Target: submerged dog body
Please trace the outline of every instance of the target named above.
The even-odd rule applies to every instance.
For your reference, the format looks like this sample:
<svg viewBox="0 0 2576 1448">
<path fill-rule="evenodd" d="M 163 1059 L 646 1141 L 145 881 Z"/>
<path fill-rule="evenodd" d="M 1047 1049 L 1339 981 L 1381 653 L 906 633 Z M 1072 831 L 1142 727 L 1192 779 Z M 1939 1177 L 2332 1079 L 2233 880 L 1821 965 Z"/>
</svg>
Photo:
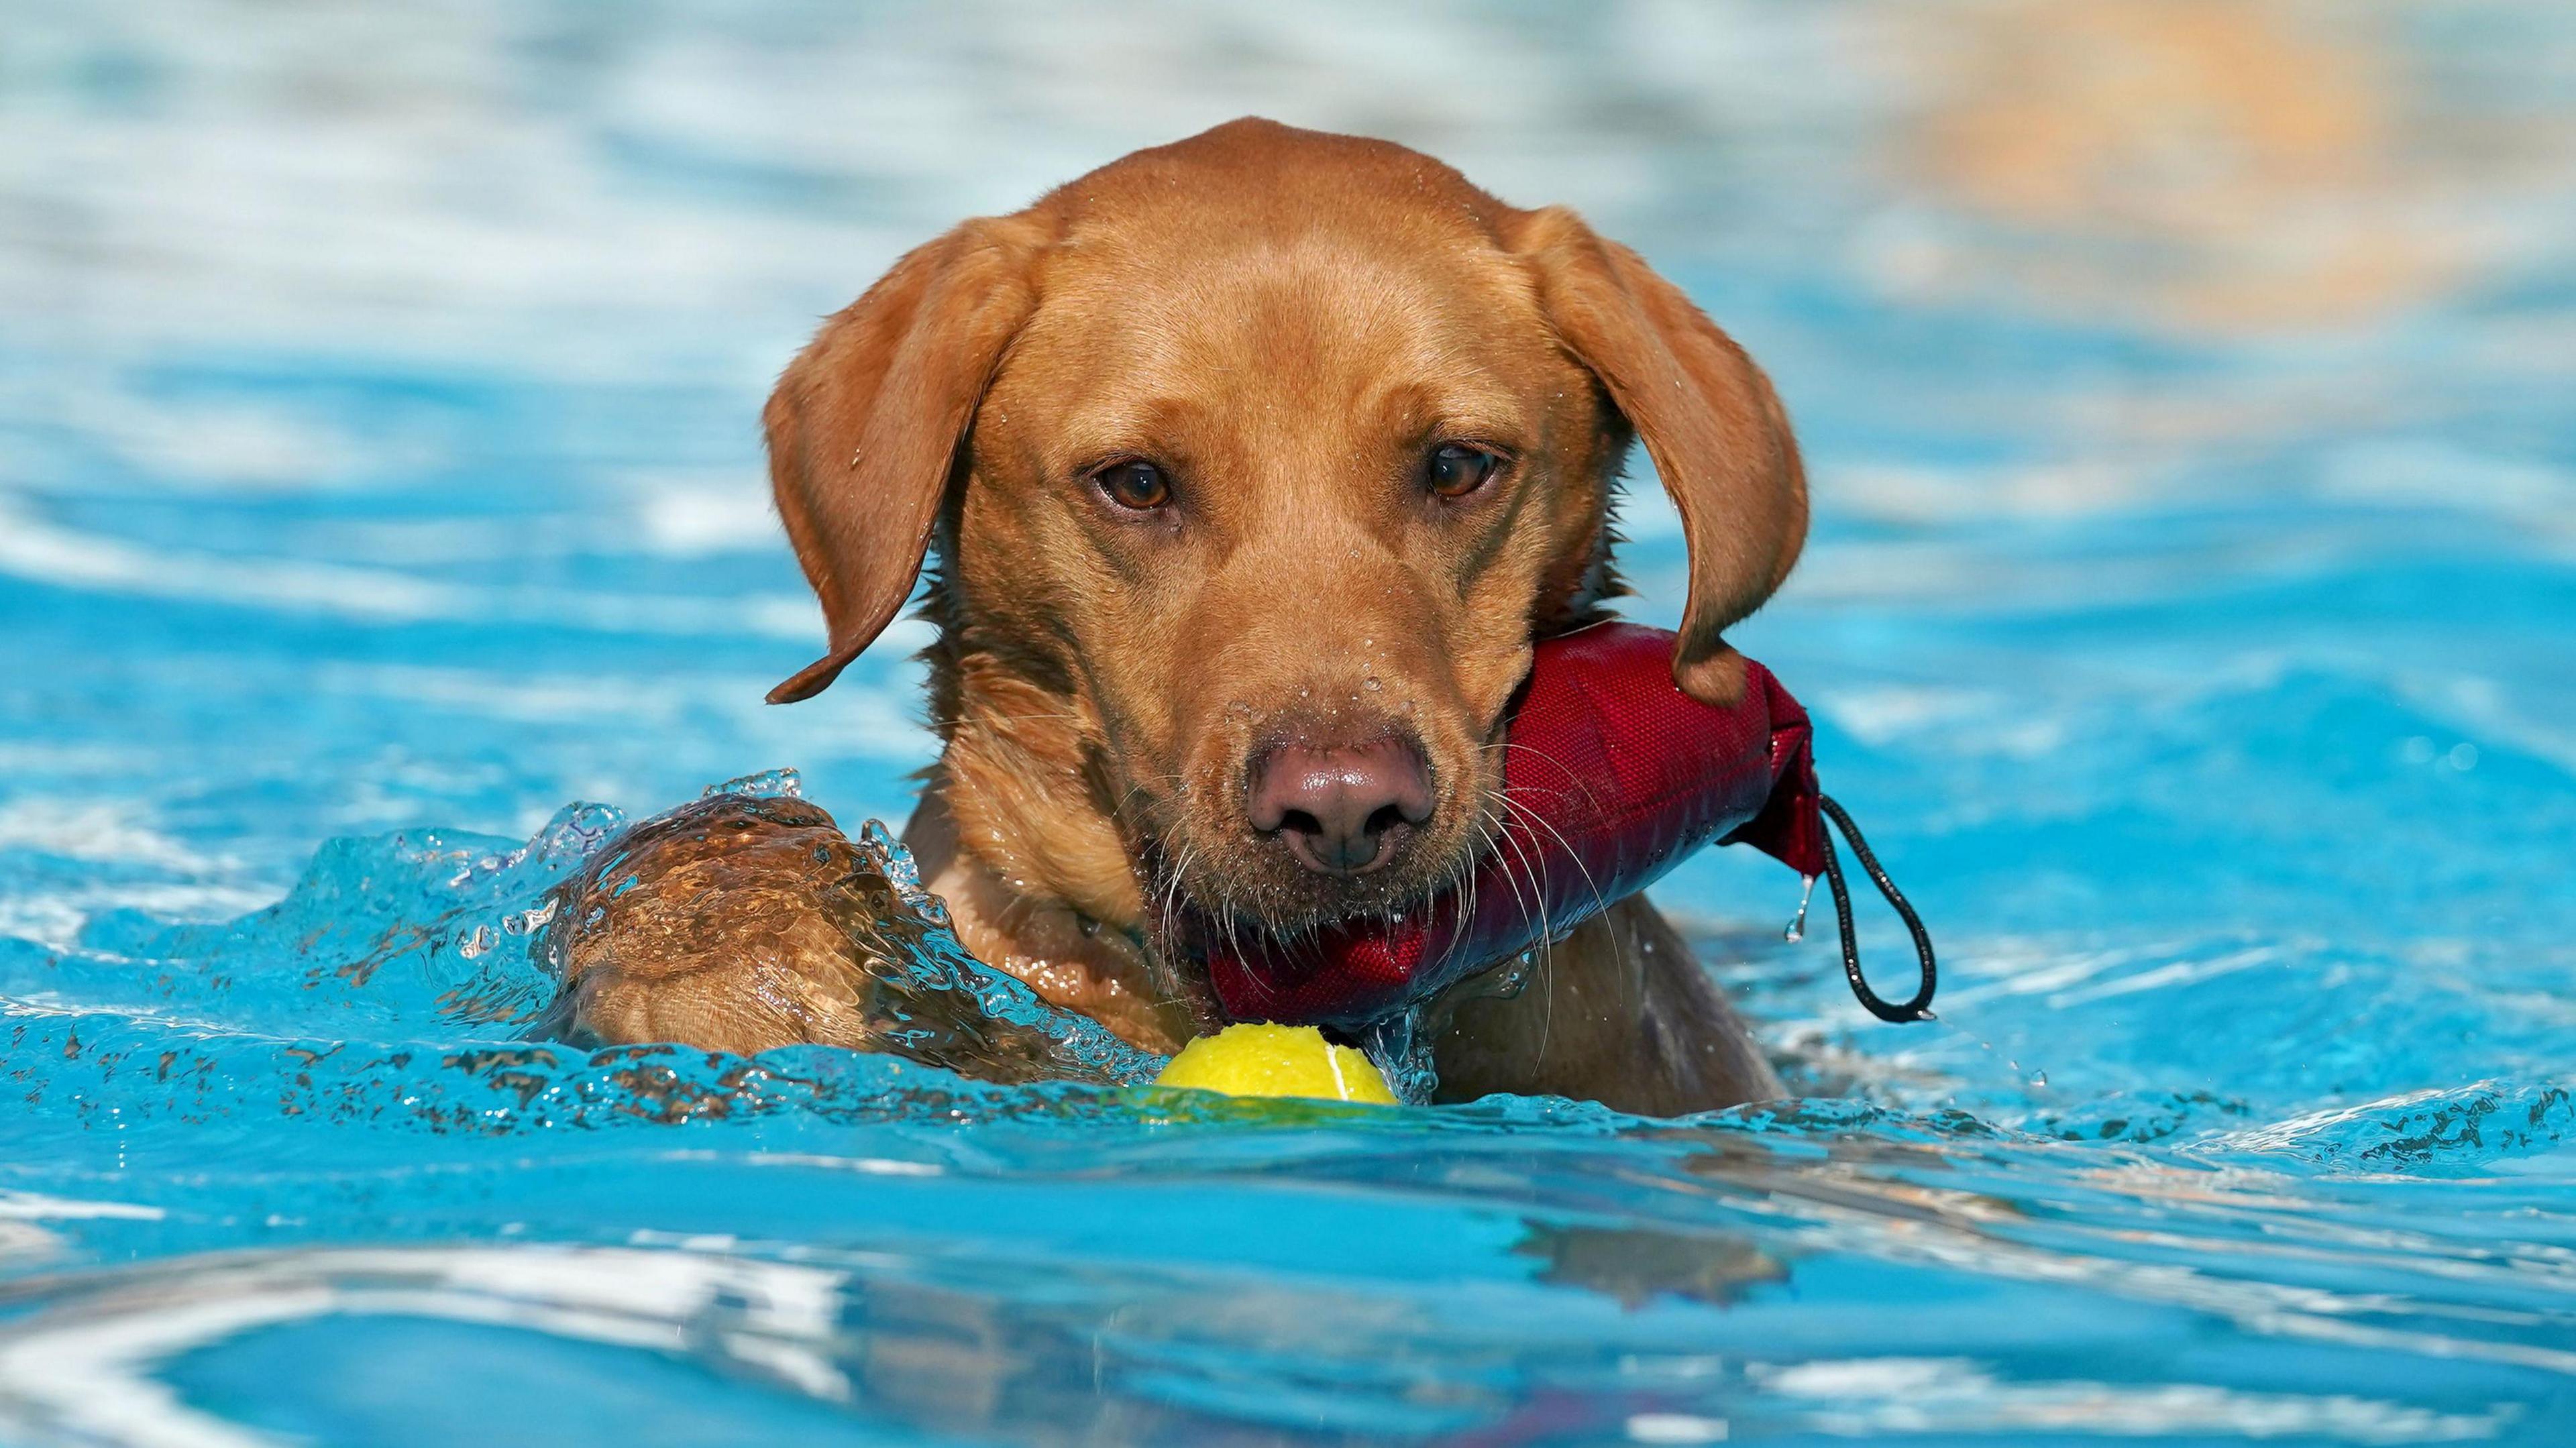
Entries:
<svg viewBox="0 0 2576 1448">
<path fill-rule="evenodd" d="M 1566 211 L 1508 208 L 1434 160 L 1389 144 L 1244 121 L 1115 162 L 1009 217 L 972 221 L 906 256 L 790 365 L 766 412 L 777 505 L 830 624 L 831 652 L 771 695 L 789 701 L 821 690 L 901 609 L 933 550 L 931 710 L 945 748 L 906 839 L 972 952 L 1144 1046 L 1168 1050 L 1213 1020 L 1189 947 L 1211 931 L 1291 933 L 1404 907 L 1462 879 L 1500 823 L 1504 717 L 1538 638 L 1592 621 L 1616 584 L 1609 557 L 1612 488 L 1633 439 L 1642 438 L 1685 523 L 1692 575 L 1673 677 L 1695 697 L 1727 702 L 1744 678 L 1721 633 L 1779 586 L 1806 530 L 1804 484 L 1785 417 L 1761 372 L 1674 287 Z M 1672 931 L 1640 897 L 1557 941 L 1529 988 L 1505 997 L 1471 980 L 1433 1008 L 1443 1095 L 1543 1090 L 1669 1113 L 1776 1093 L 1750 1037 Z M 687 989 L 726 990 L 722 973 L 698 972 Z"/>
</svg>

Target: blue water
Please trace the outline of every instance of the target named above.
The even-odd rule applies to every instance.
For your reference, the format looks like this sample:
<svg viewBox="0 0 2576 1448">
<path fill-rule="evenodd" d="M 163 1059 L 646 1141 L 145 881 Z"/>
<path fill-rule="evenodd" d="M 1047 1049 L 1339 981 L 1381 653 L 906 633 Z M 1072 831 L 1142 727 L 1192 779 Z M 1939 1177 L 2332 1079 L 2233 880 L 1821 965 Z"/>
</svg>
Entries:
<svg viewBox="0 0 2576 1448">
<path fill-rule="evenodd" d="M 858 1443 L 2576 1442 L 2576 90 L 2576 15 L 2550 4 L 2288 6 L 1110 7 L 1076 16 L 952 7 L 475 5 L 350 10 L 18 6 L 0 55 L 0 1441 L 49 1444 Z M 846 823 L 902 817 L 929 746 L 901 631 L 817 702 L 770 710 L 760 693 L 815 653 L 821 626 L 765 511 L 753 419 L 774 369 L 903 245 L 1118 153 L 1249 109 L 1413 139 L 1518 200 L 1568 199 L 1657 259 L 1773 369 L 1809 448 L 1818 526 L 1798 578 L 1740 637 L 1817 711 L 1821 768 L 1937 932 L 1946 965 L 1937 1025 L 1876 1025 L 1847 996 L 1828 930 L 1781 943 L 1796 884 L 1767 860 L 1710 853 L 1657 889 L 1755 1018 L 1801 1099 L 1675 1122 L 1509 1098 L 1438 1110 L 1260 1106 L 1108 1086 L 1009 1088 L 842 1052 L 576 1051 L 517 1039 L 546 988 L 527 951 L 545 893 L 616 825 L 781 765 Z M 1677 611 L 1678 533 L 1642 477 L 1626 557 L 1649 621 Z M 1902 934 L 1865 915 L 1869 953 L 1901 988 Z"/>
</svg>

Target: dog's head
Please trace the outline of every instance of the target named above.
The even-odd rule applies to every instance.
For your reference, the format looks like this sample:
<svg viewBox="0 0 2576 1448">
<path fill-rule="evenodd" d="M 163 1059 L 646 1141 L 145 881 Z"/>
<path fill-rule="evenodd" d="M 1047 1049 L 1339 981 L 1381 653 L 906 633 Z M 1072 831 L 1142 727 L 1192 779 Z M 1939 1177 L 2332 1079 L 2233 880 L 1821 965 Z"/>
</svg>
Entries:
<svg viewBox="0 0 2576 1448">
<path fill-rule="evenodd" d="M 772 693 L 782 702 L 816 693 L 877 636 L 907 599 L 934 538 L 943 563 L 934 708 L 947 739 L 952 809 L 1012 875 L 1108 916 L 1183 905 L 1248 928 L 1284 932 L 1416 900 L 1466 868 L 1497 821 L 1503 717 L 1538 635 L 1583 621 L 1606 590 L 1610 492 L 1632 438 L 1642 438 L 1686 526 L 1691 588 L 1673 675 L 1694 696 L 1729 703 L 1742 686 L 1741 662 L 1720 637 L 1782 582 L 1805 536 L 1806 503 L 1798 458 L 1777 399 L 1755 366 L 1674 287 L 1567 211 L 1506 207 L 1437 161 L 1391 144 L 1242 121 L 1114 163 L 1007 218 L 972 221 L 906 256 L 791 364 L 766 411 L 777 503 L 830 624 L 831 653 Z M 1116 843 L 1107 871 L 1075 839 L 1086 830 Z M 1047 810 L 1079 794 L 1091 825 Z"/>
</svg>

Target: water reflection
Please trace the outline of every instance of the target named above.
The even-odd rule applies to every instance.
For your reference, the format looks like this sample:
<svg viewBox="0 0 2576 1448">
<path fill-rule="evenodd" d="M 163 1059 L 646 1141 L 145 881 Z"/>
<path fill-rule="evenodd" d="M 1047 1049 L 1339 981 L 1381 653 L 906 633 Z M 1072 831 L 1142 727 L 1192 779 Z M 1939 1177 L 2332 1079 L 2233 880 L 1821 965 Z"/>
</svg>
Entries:
<svg viewBox="0 0 2576 1448">
<path fill-rule="evenodd" d="M 1740 1299 L 1753 1285 L 1786 1283 L 1792 1277 L 1789 1268 L 1749 1240 L 1726 1234 L 1693 1234 L 1649 1229 L 1570 1226 L 1532 1221 L 1514 1251 L 1544 1263 L 1538 1281 L 1603 1293 L 1633 1310 L 1667 1295 L 1720 1307 Z"/>
</svg>

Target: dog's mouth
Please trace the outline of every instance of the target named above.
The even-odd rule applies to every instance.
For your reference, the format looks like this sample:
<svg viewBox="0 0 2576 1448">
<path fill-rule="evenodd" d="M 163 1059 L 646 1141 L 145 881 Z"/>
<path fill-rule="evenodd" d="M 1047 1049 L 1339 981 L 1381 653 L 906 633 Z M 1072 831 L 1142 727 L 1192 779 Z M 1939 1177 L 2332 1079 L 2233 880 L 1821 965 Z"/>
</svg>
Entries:
<svg viewBox="0 0 2576 1448">
<path fill-rule="evenodd" d="M 1408 857 L 1376 868 L 1311 879 L 1275 870 L 1250 878 L 1229 876 L 1220 869 L 1180 870 L 1150 859 L 1145 877 L 1154 884 L 1149 913 L 1154 927 L 1187 958 L 1197 958 L 1211 940 L 1238 945 L 1291 945 L 1329 930 L 1392 922 L 1422 907 L 1464 875 L 1471 861 L 1461 858 L 1448 868 L 1427 872 Z"/>
<path fill-rule="evenodd" d="M 1156 955 L 1182 977 L 1192 994 L 1223 1000 L 1227 1014 L 1242 1017 L 1241 992 L 1225 992 L 1211 974 L 1211 962 L 1265 962 L 1282 973 L 1297 974 L 1334 949 L 1331 942 L 1352 936 L 1400 933 L 1408 922 L 1426 918 L 1476 872 L 1480 840 L 1472 834 L 1461 840 L 1435 840 L 1419 834 L 1381 868 L 1336 875 L 1282 866 L 1276 842 L 1248 875 L 1239 875 L 1188 850 L 1152 845 L 1142 851 L 1142 876 L 1152 884 L 1146 919 Z M 1380 1015 L 1402 1004 L 1390 1000 Z M 1252 1017 L 1271 1016 L 1255 1007 Z"/>
<path fill-rule="evenodd" d="M 1334 873 L 1295 865 L 1279 840 L 1267 841 L 1268 849 L 1237 852 L 1224 863 L 1192 869 L 1203 855 L 1148 849 L 1146 877 L 1157 885 L 1147 912 L 1154 953 L 1177 988 L 1206 1003 L 1219 1020 L 1261 1020 L 1326 1026 L 1356 1038 L 1432 997 L 1436 973 L 1423 970 L 1456 920 L 1472 914 L 1483 894 L 1495 837 L 1491 832 L 1459 829 L 1421 830 L 1379 869 Z M 1244 874 L 1229 873 L 1231 862 L 1249 859 Z"/>
<path fill-rule="evenodd" d="M 1133 790 L 1138 806 L 1127 817 L 1130 856 L 1145 894 L 1143 917 L 1153 951 L 1175 975 L 1174 985 L 1207 990 L 1212 960 L 1288 961 L 1311 956 L 1323 941 L 1390 930 L 1471 885 L 1506 807 L 1499 798 L 1500 779 L 1483 777 L 1500 754 L 1477 751 L 1461 729 L 1425 729 L 1401 719 L 1378 725 L 1341 720 L 1337 733 L 1313 722 L 1253 732 L 1207 752 L 1181 788 Z"/>
</svg>

